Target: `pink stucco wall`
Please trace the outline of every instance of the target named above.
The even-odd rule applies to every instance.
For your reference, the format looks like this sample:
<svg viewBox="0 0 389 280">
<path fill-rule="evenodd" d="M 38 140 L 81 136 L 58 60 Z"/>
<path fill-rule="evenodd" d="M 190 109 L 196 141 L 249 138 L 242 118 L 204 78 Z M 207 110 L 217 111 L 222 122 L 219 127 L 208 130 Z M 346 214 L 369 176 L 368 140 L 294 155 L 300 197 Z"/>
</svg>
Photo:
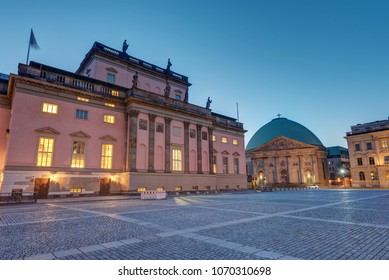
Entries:
<svg viewBox="0 0 389 280">
<path fill-rule="evenodd" d="M 117 63 L 103 61 L 100 59 L 92 61 L 94 62 L 88 66 L 87 69 L 91 68 L 90 77 L 96 79 L 103 81 L 107 81 L 107 74 L 110 73 L 115 74 L 116 81 L 115 84 L 121 86 L 128 88 L 132 88 L 132 81 L 135 74 L 135 70 L 130 70 L 126 67 L 121 64 Z M 138 88 L 158 94 L 164 95 L 164 90 L 166 86 L 166 83 L 165 79 L 159 78 L 138 70 Z M 171 88 L 170 95 L 171 98 L 175 98 L 175 94 L 181 94 L 181 100 L 185 98 L 186 87 L 177 84 L 172 81 L 168 81 Z M 106 70 L 113 68 L 117 73 Z"/>
<path fill-rule="evenodd" d="M 214 154 L 217 158 L 217 173 L 223 173 L 223 164 L 222 160 L 223 156 L 222 152 L 227 150 L 228 154 L 227 156 L 228 158 L 228 165 L 229 169 L 228 173 L 233 175 L 234 171 L 234 158 L 237 158 L 232 154 L 237 153 L 239 154 L 239 174 L 246 174 L 245 152 L 244 143 L 244 137 L 237 135 L 226 134 L 219 132 L 213 132 L 216 137 L 216 142 L 213 142 L 213 148 L 218 152 Z M 227 137 L 228 143 L 222 143 L 222 137 Z M 238 145 L 233 145 L 233 139 L 238 139 Z"/>
<path fill-rule="evenodd" d="M 36 160 L 38 143 L 40 135 L 34 130 L 46 127 L 51 127 L 61 134 L 48 136 L 55 138 L 53 163 L 53 167 L 69 168 L 71 164 L 72 143 L 74 138 L 68 134 L 81 131 L 92 137 L 83 139 L 86 143 L 85 168 L 100 168 L 101 156 L 101 144 L 104 142 L 98 138 L 109 135 L 117 139 L 113 144 L 114 148 L 113 165 L 113 169 L 121 169 L 123 164 L 123 113 L 101 107 L 94 107 L 84 103 L 74 100 L 69 102 L 53 98 L 22 93 L 17 90 L 14 95 L 12 112 L 19 112 L 11 117 L 11 123 L 12 131 L 9 139 L 10 141 L 7 160 L 6 164 L 12 166 L 16 165 L 23 166 L 36 166 Z M 53 103 L 58 105 L 58 114 L 54 115 L 41 112 L 43 102 Z M 89 120 L 75 118 L 75 109 L 85 110 L 89 112 Z M 103 114 L 115 115 L 115 124 L 108 124 L 103 122 Z"/>
<path fill-rule="evenodd" d="M 8 139 L 6 135 L 6 131 L 9 127 L 9 123 L 11 114 L 11 110 L 7 108 L 4 108 L 0 107 L 0 171 L 4 169 L 4 167 L 6 152 Z"/>
</svg>

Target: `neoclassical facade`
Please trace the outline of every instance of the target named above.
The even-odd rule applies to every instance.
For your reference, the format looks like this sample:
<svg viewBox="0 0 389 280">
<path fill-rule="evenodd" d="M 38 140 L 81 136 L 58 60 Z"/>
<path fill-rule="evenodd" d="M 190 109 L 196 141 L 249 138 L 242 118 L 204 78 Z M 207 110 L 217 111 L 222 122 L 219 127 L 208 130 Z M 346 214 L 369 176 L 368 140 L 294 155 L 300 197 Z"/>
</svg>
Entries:
<svg viewBox="0 0 389 280">
<path fill-rule="evenodd" d="M 249 142 L 246 148 L 247 160 L 249 173 L 252 177 L 252 182 L 254 186 L 262 184 L 278 185 L 297 184 L 313 184 L 324 185 L 328 184 L 329 174 L 328 170 L 327 153 L 320 141 L 313 133 L 302 125 L 288 119 L 279 117 L 273 120 L 259 129 Z"/>
<path fill-rule="evenodd" d="M 372 187 L 389 188 L 389 120 L 378 121 L 351 126 L 351 132 L 348 132 L 346 138 L 348 146 L 350 159 L 350 168 L 353 187 Z"/>
<path fill-rule="evenodd" d="M 212 113 L 209 102 L 203 107 L 189 103 L 189 78 L 171 70 L 172 64 L 169 59 L 166 69 L 128 55 L 125 47 L 120 51 L 96 42 L 88 53 L 75 73 L 34 62 L 19 65 L 18 75 L 10 74 L 7 95 L 0 95 L 0 128 L 7 133 L 0 134 L 0 184 L 2 192 L 8 192 L 15 188 L 39 192 L 40 197 L 76 192 L 106 195 L 116 192 L 149 190 L 188 191 L 245 188 L 247 183 L 245 165 L 244 132 L 243 124 L 230 117 Z"/>
</svg>

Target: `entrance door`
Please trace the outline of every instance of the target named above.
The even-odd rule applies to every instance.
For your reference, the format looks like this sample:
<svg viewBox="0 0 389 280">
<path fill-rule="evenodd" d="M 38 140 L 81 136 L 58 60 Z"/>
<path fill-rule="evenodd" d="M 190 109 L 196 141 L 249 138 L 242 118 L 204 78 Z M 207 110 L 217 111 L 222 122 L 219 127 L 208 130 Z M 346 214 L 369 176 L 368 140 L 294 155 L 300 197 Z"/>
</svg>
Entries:
<svg viewBox="0 0 389 280">
<path fill-rule="evenodd" d="M 100 181 L 100 187 L 99 196 L 109 196 L 110 194 L 110 187 L 111 179 L 109 178 L 101 178 Z"/>
<path fill-rule="evenodd" d="M 49 190 L 50 178 L 37 178 L 35 179 L 34 192 L 36 192 L 37 198 L 38 199 L 47 199 Z"/>
</svg>

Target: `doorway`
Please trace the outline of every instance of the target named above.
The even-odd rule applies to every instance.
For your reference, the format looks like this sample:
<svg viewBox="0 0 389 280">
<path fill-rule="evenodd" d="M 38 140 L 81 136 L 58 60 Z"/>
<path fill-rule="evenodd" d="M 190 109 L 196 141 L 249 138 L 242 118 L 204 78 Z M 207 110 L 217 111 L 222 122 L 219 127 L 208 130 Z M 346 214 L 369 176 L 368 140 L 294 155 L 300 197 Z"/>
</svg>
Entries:
<svg viewBox="0 0 389 280">
<path fill-rule="evenodd" d="M 109 178 L 101 178 L 100 181 L 100 187 L 99 196 L 109 196 L 110 194 L 110 189 L 111 179 Z"/>
<path fill-rule="evenodd" d="M 50 182 L 50 178 L 36 178 L 35 180 L 34 191 L 36 194 L 37 199 L 47 199 L 48 197 L 49 188 Z"/>
</svg>

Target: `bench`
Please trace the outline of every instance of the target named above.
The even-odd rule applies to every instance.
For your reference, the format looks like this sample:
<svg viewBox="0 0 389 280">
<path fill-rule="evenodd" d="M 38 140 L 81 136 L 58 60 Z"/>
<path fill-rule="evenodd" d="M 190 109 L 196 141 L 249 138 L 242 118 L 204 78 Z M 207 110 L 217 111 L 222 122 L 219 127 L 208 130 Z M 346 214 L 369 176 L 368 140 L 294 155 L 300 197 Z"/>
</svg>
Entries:
<svg viewBox="0 0 389 280">
<path fill-rule="evenodd" d="M 0 195 L 0 202 L 6 204 L 13 203 L 32 202 L 36 203 L 37 201 L 37 196 L 35 192 L 23 192 L 23 189 L 12 189 L 12 191 L 10 192 L 1 192 Z"/>
</svg>

